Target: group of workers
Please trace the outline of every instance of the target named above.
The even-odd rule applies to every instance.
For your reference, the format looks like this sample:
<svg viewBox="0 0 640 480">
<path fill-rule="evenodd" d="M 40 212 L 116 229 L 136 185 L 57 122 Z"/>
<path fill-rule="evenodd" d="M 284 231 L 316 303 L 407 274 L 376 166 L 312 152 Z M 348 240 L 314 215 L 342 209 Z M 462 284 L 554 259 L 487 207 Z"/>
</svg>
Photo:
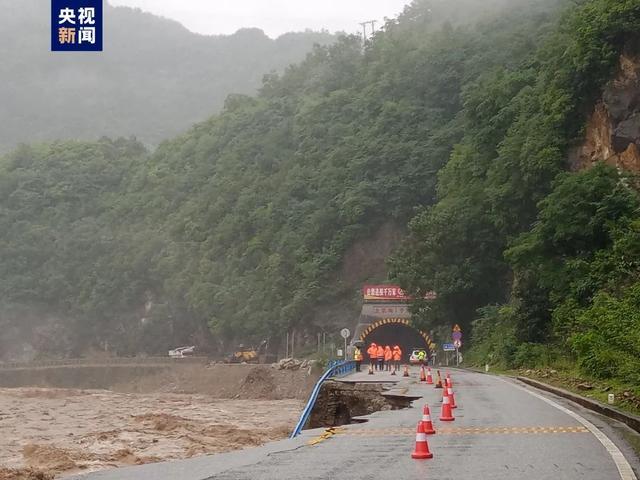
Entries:
<svg viewBox="0 0 640 480">
<path fill-rule="evenodd" d="M 391 371 L 393 365 L 395 370 L 399 370 L 401 365 L 402 351 L 398 344 L 392 347 L 379 345 L 375 343 L 371 343 L 369 347 L 366 351 L 370 360 L 371 368 L 381 371 Z M 356 347 L 354 351 L 354 359 L 356 363 L 356 371 L 361 371 L 361 365 L 363 358 L 363 354 L 359 347 Z"/>
</svg>

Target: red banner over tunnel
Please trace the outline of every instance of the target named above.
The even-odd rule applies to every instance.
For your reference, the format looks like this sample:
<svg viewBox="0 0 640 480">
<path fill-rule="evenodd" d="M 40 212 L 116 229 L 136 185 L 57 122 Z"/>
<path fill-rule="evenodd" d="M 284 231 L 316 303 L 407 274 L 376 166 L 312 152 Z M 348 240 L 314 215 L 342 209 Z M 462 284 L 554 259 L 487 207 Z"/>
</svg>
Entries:
<svg viewBox="0 0 640 480">
<path fill-rule="evenodd" d="M 363 285 L 363 296 L 364 300 L 394 300 L 399 301 L 403 300 L 408 301 L 413 298 L 405 293 L 398 285 Z M 428 292 L 424 297 L 425 299 L 432 300 L 436 298 L 435 292 Z"/>
</svg>

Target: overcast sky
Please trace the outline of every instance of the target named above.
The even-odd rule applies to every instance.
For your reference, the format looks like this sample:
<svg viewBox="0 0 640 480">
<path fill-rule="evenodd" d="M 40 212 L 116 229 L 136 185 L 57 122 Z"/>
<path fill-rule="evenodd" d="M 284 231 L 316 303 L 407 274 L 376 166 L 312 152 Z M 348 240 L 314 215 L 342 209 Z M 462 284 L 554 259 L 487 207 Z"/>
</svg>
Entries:
<svg viewBox="0 0 640 480">
<path fill-rule="evenodd" d="M 191 31 L 204 34 L 230 34 L 243 27 L 259 27 L 269 36 L 274 37 L 289 31 L 300 31 L 305 29 L 354 32 L 361 31 L 360 22 L 375 19 L 380 21 L 385 17 L 395 17 L 410 0 L 108 0 L 111 5 L 136 7 L 149 12 L 179 21 Z"/>
</svg>

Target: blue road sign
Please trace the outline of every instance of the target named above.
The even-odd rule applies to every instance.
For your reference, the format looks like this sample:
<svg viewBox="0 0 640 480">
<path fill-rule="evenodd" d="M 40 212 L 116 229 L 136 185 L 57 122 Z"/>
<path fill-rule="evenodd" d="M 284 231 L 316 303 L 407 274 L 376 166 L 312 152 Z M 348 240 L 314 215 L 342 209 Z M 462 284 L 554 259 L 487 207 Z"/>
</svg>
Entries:
<svg viewBox="0 0 640 480">
<path fill-rule="evenodd" d="M 454 344 L 450 343 L 448 343 L 442 345 L 444 351 L 455 351 L 455 347 Z"/>
</svg>

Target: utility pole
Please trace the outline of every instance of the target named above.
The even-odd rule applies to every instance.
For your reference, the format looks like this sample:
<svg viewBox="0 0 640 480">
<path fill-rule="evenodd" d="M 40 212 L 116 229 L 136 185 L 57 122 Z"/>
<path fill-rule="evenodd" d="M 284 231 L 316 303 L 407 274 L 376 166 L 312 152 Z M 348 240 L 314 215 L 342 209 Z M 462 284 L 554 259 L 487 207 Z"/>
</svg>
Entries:
<svg viewBox="0 0 640 480">
<path fill-rule="evenodd" d="M 369 20 L 371 21 L 365 21 L 358 24 L 361 25 L 363 29 L 363 43 L 366 43 L 367 39 L 367 30 L 366 26 L 369 25 L 371 26 L 371 37 L 375 32 L 375 24 L 378 21 L 374 20 Z"/>
</svg>

